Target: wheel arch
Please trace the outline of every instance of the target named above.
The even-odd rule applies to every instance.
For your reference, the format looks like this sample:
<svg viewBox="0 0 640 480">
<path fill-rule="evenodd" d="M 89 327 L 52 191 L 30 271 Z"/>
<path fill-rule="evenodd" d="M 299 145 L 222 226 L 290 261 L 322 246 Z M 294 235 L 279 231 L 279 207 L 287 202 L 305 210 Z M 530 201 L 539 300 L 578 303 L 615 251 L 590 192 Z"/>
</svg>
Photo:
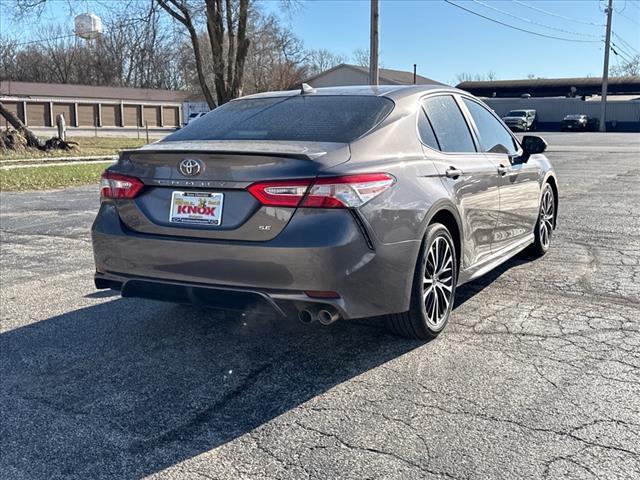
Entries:
<svg viewBox="0 0 640 480">
<path fill-rule="evenodd" d="M 461 265 L 463 248 L 463 229 L 459 214 L 453 205 L 445 201 L 434 203 L 427 216 L 422 233 L 424 239 L 428 226 L 434 223 L 442 223 L 449 231 L 454 240 L 457 265 L 458 271 L 461 269 Z"/>
</svg>

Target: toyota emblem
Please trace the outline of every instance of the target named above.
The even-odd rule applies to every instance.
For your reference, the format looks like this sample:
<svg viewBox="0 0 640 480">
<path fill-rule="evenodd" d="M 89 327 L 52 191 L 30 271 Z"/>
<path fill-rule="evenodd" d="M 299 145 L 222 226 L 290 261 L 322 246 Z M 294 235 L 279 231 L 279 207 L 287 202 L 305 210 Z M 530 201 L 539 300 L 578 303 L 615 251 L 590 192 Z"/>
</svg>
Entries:
<svg viewBox="0 0 640 480">
<path fill-rule="evenodd" d="M 186 158 L 181 161 L 179 165 L 179 170 L 182 175 L 187 176 L 195 176 L 201 173 L 203 169 L 203 163 L 199 160 L 190 158 Z"/>
</svg>

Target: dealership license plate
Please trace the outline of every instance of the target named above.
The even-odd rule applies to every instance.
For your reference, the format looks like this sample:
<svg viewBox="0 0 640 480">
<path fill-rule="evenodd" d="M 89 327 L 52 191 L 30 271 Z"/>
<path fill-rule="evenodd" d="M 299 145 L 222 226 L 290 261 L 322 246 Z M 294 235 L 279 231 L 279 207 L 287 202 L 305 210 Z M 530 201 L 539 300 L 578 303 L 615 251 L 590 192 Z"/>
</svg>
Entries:
<svg viewBox="0 0 640 480">
<path fill-rule="evenodd" d="M 220 193 L 174 191 L 172 194 L 170 216 L 170 222 L 177 223 L 197 224 L 217 226 L 221 224 L 224 194 Z"/>
</svg>

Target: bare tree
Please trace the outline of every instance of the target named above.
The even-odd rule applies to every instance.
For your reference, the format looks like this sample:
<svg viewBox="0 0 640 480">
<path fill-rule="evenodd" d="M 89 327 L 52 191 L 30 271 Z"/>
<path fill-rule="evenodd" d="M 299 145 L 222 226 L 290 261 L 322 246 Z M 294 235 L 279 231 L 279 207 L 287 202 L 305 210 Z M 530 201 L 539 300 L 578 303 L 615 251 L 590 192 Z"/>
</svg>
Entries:
<svg viewBox="0 0 640 480">
<path fill-rule="evenodd" d="M 184 0 L 156 0 L 160 7 L 186 28 L 192 45 L 196 70 L 203 95 L 211 108 L 224 103 L 238 96 L 242 87 L 245 62 L 250 42 L 247 36 L 247 23 L 250 6 L 249 0 L 224 0 L 203 0 L 192 1 Z M 214 84 L 217 102 L 214 99 L 204 71 L 204 60 L 200 37 L 197 30 L 198 12 L 205 10 L 205 21 L 214 72 Z"/>
<path fill-rule="evenodd" d="M 300 83 L 305 75 L 305 62 L 307 55 L 299 38 L 291 31 L 280 24 L 278 18 L 272 15 L 265 16 L 253 11 L 248 26 L 248 33 L 251 38 L 251 44 L 247 55 L 243 88 L 243 93 L 249 94 L 263 91 L 287 89 L 294 84 Z"/>
<path fill-rule="evenodd" d="M 456 75 L 456 78 L 459 83 L 470 81 L 493 81 L 497 79 L 497 75 L 492 71 L 490 71 L 485 74 L 473 74 L 465 72 Z"/>
<path fill-rule="evenodd" d="M 615 66 L 610 69 L 610 75 L 615 76 L 640 76 L 640 55 L 635 55 L 634 57 Z"/>
<path fill-rule="evenodd" d="M 307 66 L 307 74 L 310 76 L 316 75 L 335 66 L 346 62 L 346 57 L 342 55 L 334 53 L 326 49 L 317 49 L 308 51 L 306 60 Z"/>
<path fill-rule="evenodd" d="M 353 60 L 356 65 L 367 68 L 369 67 L 370 55 L 368 49 L 357 48 L 359 49 L 354 50 L 353 55 Z"/>
</svg>

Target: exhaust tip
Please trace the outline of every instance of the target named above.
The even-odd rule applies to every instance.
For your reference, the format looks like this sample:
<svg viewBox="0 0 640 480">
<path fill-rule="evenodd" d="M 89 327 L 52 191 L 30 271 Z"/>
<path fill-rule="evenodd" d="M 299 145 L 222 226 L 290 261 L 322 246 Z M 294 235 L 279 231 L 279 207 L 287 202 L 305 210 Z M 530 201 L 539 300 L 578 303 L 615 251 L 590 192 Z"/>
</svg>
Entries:
<svg viewBox="0 0 640 480">
<path fill-rule="evenodd" d="M 318 313 L 318 319 L 321 324 L 326 326 L 333 323 L 339 319 L 338 313 L 334 310 L 321 309 Z"/>
<path fill-rule="evenodd" d="M 314 315 L 310 310 L 305 309 L 298 311 L 298 317 L 300 321 L 304 324 L 310 324 L 315 320 L 315 316 Z"/>
</svg>

